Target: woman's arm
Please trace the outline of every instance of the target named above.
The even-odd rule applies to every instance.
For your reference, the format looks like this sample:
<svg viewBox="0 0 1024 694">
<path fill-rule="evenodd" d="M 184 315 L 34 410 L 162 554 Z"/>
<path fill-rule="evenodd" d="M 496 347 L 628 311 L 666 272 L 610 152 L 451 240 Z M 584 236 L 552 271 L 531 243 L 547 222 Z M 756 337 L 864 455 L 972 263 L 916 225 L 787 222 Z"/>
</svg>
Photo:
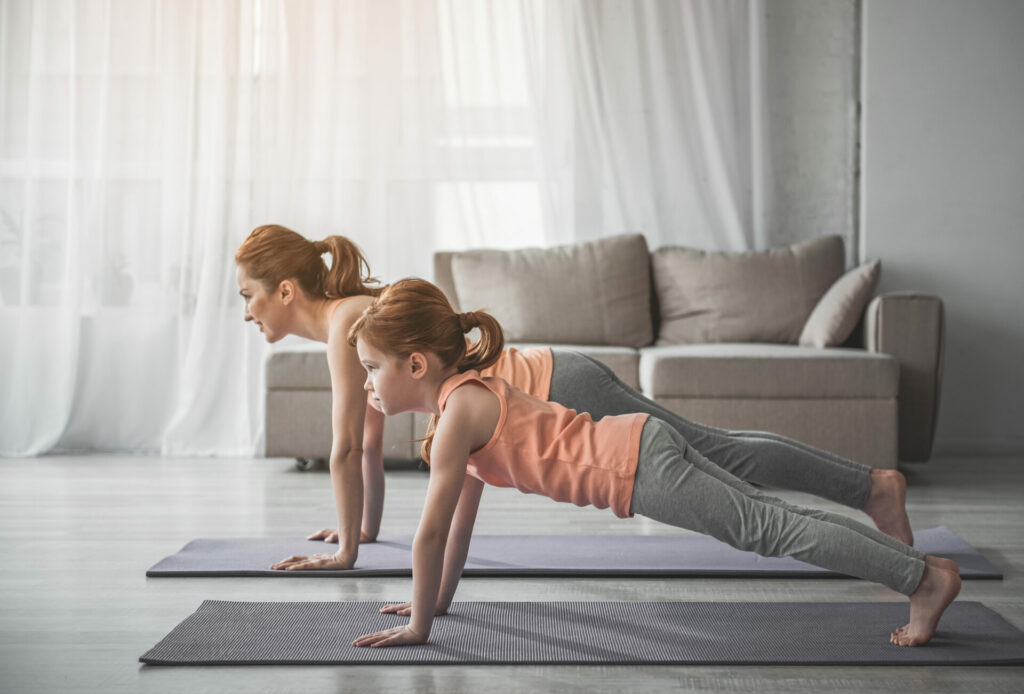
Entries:
<svg viewBox="0 0 1024 694">
<path fill-rule="evenodd" d="M 329 336 L 327 353 L 332 385 L 332 447 L 329 464 L 331 478 L 337 512 L 339 548 L 336 557 L 350 569 L 357 558 L 363 508 L 362 441 L 367 405 L 366 393 L 363 388 L 365 373 L 355 349 L 347 341 L 347 333 L 356 316 L 340 310 L 341 316 L 335 316 Z"/>
<path fill-rule="evenodd" d="M 327 357 L 332 386 L 332 449 L 330 455 L 329 467 L 336 507 L 339 549 L 334 555 L 293 556 L 270 568 L 291 570 L 352 568 L 358 556 L 361 522 L 363 513 L 362 442 L 367 401 L 366 393 L 363 388 L 365 373 L 355 349 L 347 341 L 348 330 L 359 314 L 343 305 L 336 312 L 331 324 L 327 345 Z"/>
<path fill-rule="evenodd" d="M 362 464 L 364 491 L 362 524 L 360 535 L 360 543 L 375 542 L 378 536 L 383 509 L 385 490 L 385 477 L 383 467 L 383 437 L 385 416 L 368 397 L 364 423 Z M 336 528 L 326 528 L 306 537 L 310 540 L 322 540 L 329 543 L 338 543 L 338 532 Z"/>
<path fill-rule="evenodd" d="M 381 411 L 371 405 L 368 401 L 366 406 L 363 439 L 362 469 L 364 488 L 364 495 L 360 542 L 374 542 L 379 534 L 385 493 L 385 478 L 383 468 L 383 437 L 385 416 Z"/>
</svg>

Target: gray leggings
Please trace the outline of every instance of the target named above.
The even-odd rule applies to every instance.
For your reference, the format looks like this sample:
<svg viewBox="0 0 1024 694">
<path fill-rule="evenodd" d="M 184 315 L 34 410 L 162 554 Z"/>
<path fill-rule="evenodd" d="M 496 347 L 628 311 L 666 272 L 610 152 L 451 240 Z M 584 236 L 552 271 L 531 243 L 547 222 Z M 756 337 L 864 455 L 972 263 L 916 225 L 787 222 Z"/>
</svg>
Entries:
<svg viewBox="0 0 1024 694">
<path fill-rule="evenodd" d="M 553 353 L 553 368 L 549 399 L 579 412 L 588 412 L 595 421 L 607 415 L 647 413 L 669 424 L 694 448 L 707 459 L 742 480 L 765 486 L 807 492 L 861 510 L 871 490 L 870 468 L 782 435 L 756 431 L 731 431 L 689 421 L 652 401 L 623 383 L 610 368 L 596 360 L 577 352 L 555 349 Z"/>
<path fill-rule="evenodd" d="M 920 583 L 925 566 L 924 554 L 876 530 L 838 514 L 795 506 L 761 492 L 707 460 L 670 425 L 653 417 L 644 425 L 630 511 L 675 526 L 707 534 L 736 548 L 770 557 L 789 556 L 831 570 L 877 582 L 906 595 L 913 593 Z"/>
</svg>

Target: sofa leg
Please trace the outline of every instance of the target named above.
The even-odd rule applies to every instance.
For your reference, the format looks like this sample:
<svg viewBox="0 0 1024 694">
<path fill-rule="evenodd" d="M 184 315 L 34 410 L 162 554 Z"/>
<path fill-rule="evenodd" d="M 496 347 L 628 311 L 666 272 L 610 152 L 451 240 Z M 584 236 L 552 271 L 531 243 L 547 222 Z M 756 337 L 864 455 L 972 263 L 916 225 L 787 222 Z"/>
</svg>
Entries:
<svg viewBox="0 0 1024 694">
<path fill-rule="evenodd" d="M 325 459 L 315 458 L 296 458 L 295 467 L 301 471 L 306 471 L 318 468 L 322 468 L 326 467 L 326 463 Z"/>
</svg>

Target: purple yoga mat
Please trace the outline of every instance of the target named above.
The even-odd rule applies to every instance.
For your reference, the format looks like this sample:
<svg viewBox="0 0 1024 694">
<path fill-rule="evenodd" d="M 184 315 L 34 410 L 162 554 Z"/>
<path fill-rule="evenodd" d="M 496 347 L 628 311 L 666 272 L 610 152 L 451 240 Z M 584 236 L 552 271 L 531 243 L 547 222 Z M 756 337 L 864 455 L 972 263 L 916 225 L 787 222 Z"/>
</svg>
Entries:
<svg viewBox="0 0 1024 694">
<path fill-rule="evenodd" d="M 840 577 L 835 573 L 789 558 L 767 558 L 733 548 L 707 535 L 474 535 L 464 573 L 468 576 L 595 576 L 749 577 L 754 576 L 795 577 Z M 233 538 L 225 539 L 196 539 L 146 571 L 149 577 L 229 576 L 332 577 L 347 576 L 411 576 L 411 538 L 400 538 L 361 545 L 356 566 L 352 570 L 302 571 L 273 571 L 269 567 L 289 556 L 335 551 L 337 545 L 294 538 Z M 944 526 L 915 533 L 915 546 L 925 553 L 949 557 L 958 563 L 964 578 L 1003 578 L 1001 573 L 962 538 Z"/>
</svg>

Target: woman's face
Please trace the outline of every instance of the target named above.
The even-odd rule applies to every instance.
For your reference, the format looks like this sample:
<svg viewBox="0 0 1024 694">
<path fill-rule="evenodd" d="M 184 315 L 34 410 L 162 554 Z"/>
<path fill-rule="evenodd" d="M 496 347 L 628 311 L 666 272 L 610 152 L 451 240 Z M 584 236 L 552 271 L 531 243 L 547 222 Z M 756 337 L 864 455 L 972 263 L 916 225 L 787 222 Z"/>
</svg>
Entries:
<svg viewBox="0 0 1024 694">
<path fill-rule="evenodd" d="M 283 320 L 285 308 L 279 297 L 266 291 L 262 283 L 250 277 L 242 266 L 237 267 L 237 281 L 240 295 L 245 299 L 245 307 L 244 320 L 255 322 L 269 343 L 277 342 L 288 333 L 283 329 Z"/>
</svg>

